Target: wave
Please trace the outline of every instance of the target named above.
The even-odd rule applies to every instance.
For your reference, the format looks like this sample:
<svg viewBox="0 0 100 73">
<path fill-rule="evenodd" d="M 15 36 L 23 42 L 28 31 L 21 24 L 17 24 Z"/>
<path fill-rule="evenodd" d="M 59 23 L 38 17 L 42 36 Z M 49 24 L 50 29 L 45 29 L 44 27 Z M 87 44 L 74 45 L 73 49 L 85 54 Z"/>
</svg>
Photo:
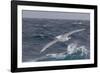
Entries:
<svg viewBox="0 0 100 73">
<path fill-rule="evenodd" d="M 83 45 L 78 47 L 78 44 L 76 43 L 72 43 L 68 45 L 67 50 L 67 54 L 72 55 L 70 54 L 74 54 L 78 52 L 81 52 L 80 56 L 81 54 L 81 56 L 89 54 L 88 53 L 88 52 L 87 48 Z"/>
<path fill-rule="evenodd" d="M 83 45 L 80 46 L 77 43 L 72 43 L 67 46 L 66 51 L 60 53 L 49 53 L 39 58 L 34 59 L 34 61 L 43 61 L 46 60 L 46 61 L 49 61 L 49 59 L 52 59 L 52 62 L 53 60 L 65 60 L 67 58 L 68 61 L 69 56 L 71 59 L 72 57 L 75 59 L 75 57 L 79 56 L 82 59 L 84 57 L 86 58 L 89 52 L 88 49 Z M 76 56 L 75 55 L 76 55 Z M 77 59 L 78 59 L 78 58 Z"/>
</svg>

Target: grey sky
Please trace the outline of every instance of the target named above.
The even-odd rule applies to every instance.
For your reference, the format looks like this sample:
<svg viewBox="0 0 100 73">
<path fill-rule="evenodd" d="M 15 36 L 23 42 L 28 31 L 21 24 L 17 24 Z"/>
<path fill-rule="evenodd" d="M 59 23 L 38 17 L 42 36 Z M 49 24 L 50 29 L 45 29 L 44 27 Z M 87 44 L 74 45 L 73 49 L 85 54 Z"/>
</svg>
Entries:
<svg viewBox="0 0 100 73">
<path fill-rule="evenodd" d="M 66 19 L 79 20 L 90 20 L 90 14 L 88 13 L 81 13 L 69 12 L 71 13 L 67 12 L 61 12 L 47 11 L 41 11 L 27 10 L 23 10 L 22 13 L 22 17 L 25 18 L 44 18 L 48 19 L 46 18 L 51 19 Z"/>
</svg>

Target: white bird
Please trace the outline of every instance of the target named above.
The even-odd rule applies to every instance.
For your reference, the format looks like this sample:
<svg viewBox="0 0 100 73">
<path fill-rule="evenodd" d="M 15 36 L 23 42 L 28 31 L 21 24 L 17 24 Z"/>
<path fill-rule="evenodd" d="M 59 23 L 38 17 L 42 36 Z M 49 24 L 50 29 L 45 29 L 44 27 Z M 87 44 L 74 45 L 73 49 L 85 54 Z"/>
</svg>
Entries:
<svg viewBox="0 0 100 73">
<path fill-rule="evenodd" d="M 50 42 L 45 46 L 43 48 L 40 52 L 40 53 L 44 51 L 52 45 L 56 43 L 57 42 L 63 42 L 67 41 L 71 39 L 71 37 L 68 37 L 74 33 L 79 32 L 84 30 L 86 29 L 79 29 L 77 30 L 71 31 L 71 32 L 60 35 L 56 36 L 56 38 L 52 41 Z"/>
</svg>

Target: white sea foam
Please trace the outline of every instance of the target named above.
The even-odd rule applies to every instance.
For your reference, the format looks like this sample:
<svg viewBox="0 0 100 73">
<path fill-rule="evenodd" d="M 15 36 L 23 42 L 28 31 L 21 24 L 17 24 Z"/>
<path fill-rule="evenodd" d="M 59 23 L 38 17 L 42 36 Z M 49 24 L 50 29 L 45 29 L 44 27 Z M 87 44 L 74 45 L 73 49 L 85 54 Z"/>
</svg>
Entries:
<svg viewBox="0 0 100 73">
<path fill-rule="evenodd" d="M 83 45 L 80 46 L 76 43 L 72 43 L 68 45 L 66 49 L 66 51 L 59 53 L 49 53 L 39 58 L 36 58 L 35 61 L 43 60 L 44 59 L 48 58 L 59 59 L 63 59 L 68 56 L 71 55 L 69 56 L 73 55 L 72 56 L 78 53 L 79 52 L 80 52 L 79 56 L 87 56 L 88 55 L 88 51 L 87 48 Z"/>
<path fill-rule="evenodd" d="M 52 53 L 54 54 L 47 54 L 46 56 L 57 59 L 63 59 L 67 56 L 66 55 L 57 53 Z"/>
<path fill-rule="evenodd" d="M 67 54 L 71 55 L 72 54 L 79 52 L 81 52 L 80 56 L 81 54 L 81 56 L 86 55 L 87 57 L 88 52 L 87 48 L 83 45 L 82 45 L 78 47 L 76 46 L 78 46 L 77 43 L 72 43 L 68 45 L 67 50 Z"/>
</svg>

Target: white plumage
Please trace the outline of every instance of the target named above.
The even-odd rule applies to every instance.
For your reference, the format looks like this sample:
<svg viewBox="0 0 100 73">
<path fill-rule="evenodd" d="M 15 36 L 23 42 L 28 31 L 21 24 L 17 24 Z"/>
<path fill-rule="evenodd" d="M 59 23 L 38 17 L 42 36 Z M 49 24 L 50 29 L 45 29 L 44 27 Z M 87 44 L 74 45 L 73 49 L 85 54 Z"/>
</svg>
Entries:
<svg viewBox="0 0 100 73">
<path fill-rule="evenodd" d="M 71 37 L 68 37 L 74 33 L 79 32 L 84 30 L 86 29 L 79 29 L 77 30 L 71 31 L 71 32 L 60 35 L 56 36 L 54 40 L 45 45 L 41 51 L 39 52 L 43 52 L 44 51 L 52 45 L 56 43 L 57 42 L 63 42 L 67 41 L 71 39 Z"/>
</svg>

